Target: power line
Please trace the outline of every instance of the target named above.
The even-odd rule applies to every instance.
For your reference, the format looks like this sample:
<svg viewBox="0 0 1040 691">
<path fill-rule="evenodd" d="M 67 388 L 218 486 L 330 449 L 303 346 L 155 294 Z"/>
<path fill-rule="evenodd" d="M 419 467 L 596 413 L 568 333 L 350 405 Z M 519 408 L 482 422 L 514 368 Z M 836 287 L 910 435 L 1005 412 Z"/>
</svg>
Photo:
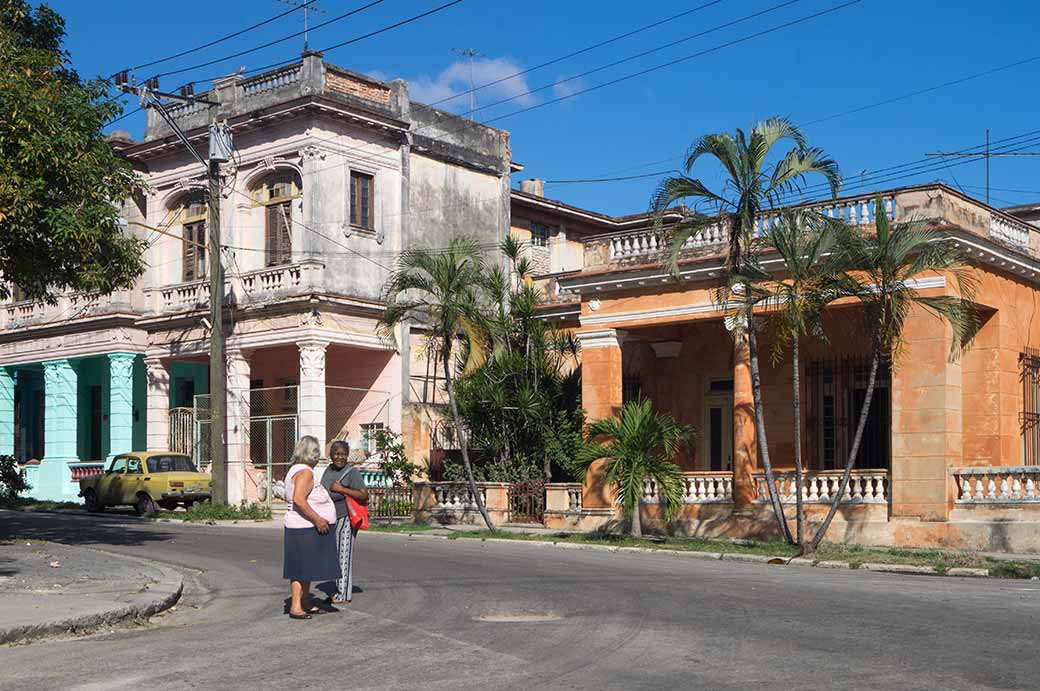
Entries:
<svg viewBox="0 0 1040 691">
<path fill-rule="evenodd" d="M 249 54 L 303 35 L 309 30 L 315 30 L 357 14 L 381 3 L 385 0 L 374 0 L 367 4 L 321 23 L 315 26 L 263 44 L 219 58 L 211 60 L 188 67 L 161 73 L 155 76 L 162 77 L 170 76 L 206 67 Z M 199 81 L 209 81 L 207 80 L 195 80 Z"/>
<path fill-rule="evenodd" d="M 674 170 L 664 170 L 644 174 L 627 176 L 598 178 L 576 179 L 548 180 L 543 181 L 546 184 L 573 184 L 596 183 L 622 181 L 654 177 L 674 172 Z"/>
<path fill-rule="evenodd" d="M 170 56 L 135 66 L 130 69 L 135 71 L 179 58 L 200 51 L 254 30 L 301 9 L 305 10 L 317 0 L 306 0 L 300 4 L 296 5 L 274 16 L 242 29 L 191 49 L 185 50 Z"/>
</svg>

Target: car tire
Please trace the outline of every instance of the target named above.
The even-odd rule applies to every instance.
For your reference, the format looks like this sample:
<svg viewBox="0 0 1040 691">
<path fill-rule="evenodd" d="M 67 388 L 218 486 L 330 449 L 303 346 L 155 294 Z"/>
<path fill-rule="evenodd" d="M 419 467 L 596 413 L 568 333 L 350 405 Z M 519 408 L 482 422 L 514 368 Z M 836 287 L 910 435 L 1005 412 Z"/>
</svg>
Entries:
<svg viewBox="0 0 1040 691">
<path fill-rule="evenodd" d="M 93 490 L 87 490 L 84 494 L 85 507 L 88 512 L 95 513 L 103 512 L 105 507 L 99 502 L 96 492 Z"/>
<path fill-rule="evenodd" d="M 157 511 L 157 507 L 153 499 L 148 495 L 144 493 L 140 493 L 137 497 L 134 507 L 135 511 L 138 516 L 147 517 L 154 515 Z"/>
</svg>

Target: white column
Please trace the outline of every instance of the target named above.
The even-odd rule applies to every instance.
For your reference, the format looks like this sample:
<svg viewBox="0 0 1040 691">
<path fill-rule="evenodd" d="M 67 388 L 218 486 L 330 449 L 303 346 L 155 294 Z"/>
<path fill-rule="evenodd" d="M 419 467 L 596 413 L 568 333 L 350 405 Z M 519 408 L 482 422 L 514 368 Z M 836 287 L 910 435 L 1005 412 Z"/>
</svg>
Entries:
<svg viewBox="0 0 1040 691">
<path fill-rule="evenodd" d="M 147 387 L 146 402 L 146 429 L 147 451 L 160 451 L 169 449 L 169 373 L 166 365 L 160 357 L 145 357 Z"/>
<path fill-rule="evenodd" d="M 299 436 L 311 435 L 317 438 L 322 445 L 323 451 L 327 440 L 326 433 L 326 350 L 329 342 L 317 340 L 308 340 L 298 343 L 300 355 L 299 408 Z"/>
<path fill-rule="evenodd" d="M 227 363 L 226 397 L 227 405 L 227 443 L 228 503 L 235 506 L 246 499 L 246 464 L 250 462 L 250 363 L 241 349 L 229 348 L 226 353 Z"/>
</svg>

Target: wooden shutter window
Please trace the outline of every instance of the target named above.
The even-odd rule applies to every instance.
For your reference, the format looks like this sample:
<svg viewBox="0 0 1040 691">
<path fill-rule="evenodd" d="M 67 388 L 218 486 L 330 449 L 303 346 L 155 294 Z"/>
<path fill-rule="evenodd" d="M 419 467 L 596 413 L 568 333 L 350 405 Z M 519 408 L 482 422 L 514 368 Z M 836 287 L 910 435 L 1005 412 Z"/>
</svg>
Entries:
<svg viewBox="0 0 1040 691">
<path fill-rule="evenodd" d="M 182 281 L 188 282 L 200 279 L 206 275 L 205 264 L 205 256 L 206 228 L 205 223 L 201 221 L 182 225 Z"/>
<path fill-rule="evenodd" d="M 358 172 L 351 172 L 350 189 L 350 225 L 368 230 L 374 230 L 374 176 Z"/>
<path fill-rule="evenodd" d="M 266 208 L 266 266 L 274 266 L 290 263 L 292 255 L 291 222 L 291 202 L 269 204 Z"/>
</svg>

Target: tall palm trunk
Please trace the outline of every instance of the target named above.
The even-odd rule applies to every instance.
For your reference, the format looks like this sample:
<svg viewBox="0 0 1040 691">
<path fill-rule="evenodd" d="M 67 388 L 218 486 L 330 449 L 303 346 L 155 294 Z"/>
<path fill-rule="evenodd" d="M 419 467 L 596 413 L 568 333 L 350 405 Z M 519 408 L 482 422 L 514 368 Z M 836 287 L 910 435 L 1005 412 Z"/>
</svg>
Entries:
<svg viewBox="0 0 1040 691">
<path fill-rule="evenodd" d="M 476 485 L 469 457 L 467 443 L 456 401 L 453 381 L 451 376 L 450 353 L 444 353 L 443 362 L 447 390 L 451 409 L 462 456 L 463 464 L 467 479 L 469 488 L 479 511 L 489 531 L 494 531 L 494 527 L 485 507 L 483 500 Z"/>
<path fill-rule="evenodd" d="M 793 542 L 789 527 L 779 498 L 776 492 L 774 475 L 769 454 L 764 415 L 764 408 L 761 389 L 761 379 L 758 356 L 757 338 L 754 331 L 753 316 L 749 311 L 747 319 L 747 329 L 752 386 L 753 400 L 755 410 L 756 432 L 760 457 L 766 477 L 767 490 L 777 523 L 786 542 L 792 544 Z"/>
<path fill-rule="evenodd" d="M 641 507 L 641 498 L 637 498 L 634 509 L 632 513 L 630 528 L 630 535 L 634 538 L 642 538 L 641 521 L 641 517 L 640 513 Z"/>
<path fill-rule="evenodd" d="M 866 393 L 851 450 L 847 459 L 839 489 L 832 499 L 829 511 L 824 521 L 818 529 L 807 548 L 810 552 L 815 551 L 825 535 L 847 490 L 852 470 L 866 424 L 875 388 L 877 371 L 879 367 L 880 355 L 879 349 L 875 347 L 873 355 Z"/>
<path fill-rule="evenodd" d="M 796 538 L 798 546 L 804 551 L 805 547 L 805 517 L 803 492 L 804 484 L 804 476 L 802 459 L 801 436 L 800 366 L 800 336 L 796 328 L 793 337 L 793 391 L 794 449 L 796 498 Z"/>
</svg>

